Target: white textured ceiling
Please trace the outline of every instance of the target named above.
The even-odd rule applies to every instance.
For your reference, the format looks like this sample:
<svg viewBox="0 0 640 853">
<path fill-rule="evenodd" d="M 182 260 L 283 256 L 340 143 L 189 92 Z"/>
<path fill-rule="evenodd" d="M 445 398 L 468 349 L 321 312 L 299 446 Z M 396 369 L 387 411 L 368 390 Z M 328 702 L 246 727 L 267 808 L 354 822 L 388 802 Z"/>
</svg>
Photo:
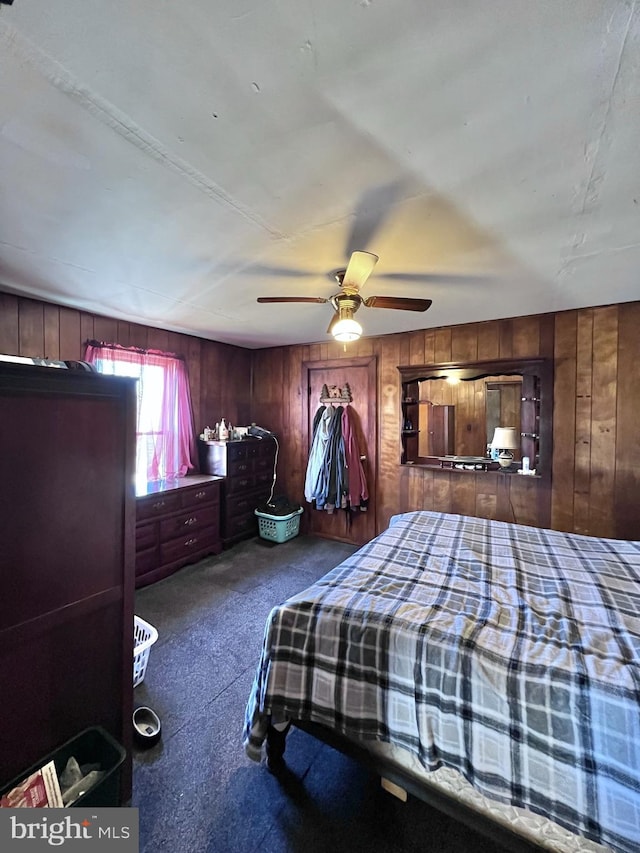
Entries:
<svg viewBox="0 0 640 853">
<path fill-rule="evenodd" d="M 64 0 L 16 0 L 0 7 L 0 288 L 95 312 L 250 347 L 325 340 L 331 305 L 257 305 L 257 295 L 331 296 L 337 289 L 331 273 L 345 264 L 352 249 L 368 250 L 381 256 L 363 294 L 432 298 L 433 306 L 426 314 L 362 308 L 358 315 L 367 335 L 640 299 L 640 7 L 635 0 L 267 0 Z"/>
</svg>

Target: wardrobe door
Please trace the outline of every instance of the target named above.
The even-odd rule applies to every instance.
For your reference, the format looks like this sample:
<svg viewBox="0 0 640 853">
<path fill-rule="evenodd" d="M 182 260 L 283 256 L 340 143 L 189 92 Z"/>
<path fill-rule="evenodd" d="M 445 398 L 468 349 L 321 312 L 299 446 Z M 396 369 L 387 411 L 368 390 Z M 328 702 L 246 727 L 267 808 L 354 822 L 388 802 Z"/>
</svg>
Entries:
<svg viewBox="0 0 640 853">
<path fill-rule="evenodd" d="M 135 402 L 134 381 L 51 368 L 0 365 L 0 447 L 3 457 L 0 505 L 3 532 L 0 553 L 0 749 L 1 785 L 88 726 L 101 725 L 128 750 L 121 783 L 122 801 L 130 796 L 133 630 Z"/>
</svg>

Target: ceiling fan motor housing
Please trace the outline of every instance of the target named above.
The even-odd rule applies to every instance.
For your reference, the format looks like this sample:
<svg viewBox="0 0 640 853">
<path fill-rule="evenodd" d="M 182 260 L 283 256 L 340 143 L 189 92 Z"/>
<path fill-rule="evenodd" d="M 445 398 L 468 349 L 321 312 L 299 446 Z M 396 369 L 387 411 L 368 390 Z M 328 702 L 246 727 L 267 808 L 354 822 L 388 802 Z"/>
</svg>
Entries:
<svg viewBox="0 0 640 853">
<path fill-rule="evenodd" d="M 345 317 L 350 317 L 357 311 L 363 301 L 360 296 L 356 294 L 337 294 L 334 298 L 335 307 L 339 314 L 341 319 Z"/>
</svg>

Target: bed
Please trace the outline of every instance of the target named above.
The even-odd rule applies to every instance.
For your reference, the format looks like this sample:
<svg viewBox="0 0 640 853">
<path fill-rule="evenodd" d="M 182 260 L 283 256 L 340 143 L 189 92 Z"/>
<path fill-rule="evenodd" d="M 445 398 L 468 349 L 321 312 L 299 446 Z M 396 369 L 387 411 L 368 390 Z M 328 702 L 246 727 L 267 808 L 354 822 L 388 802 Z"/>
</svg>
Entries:
<svg viewBox="0 0 640 853">
<path fill-rule="evenodd" d="M 444 804 L 459 801 L 462 811 L 478 815 L 478 829 L 504 824 L 508 833 L 527 835 L 542 849 L 640 851 L 640 542 L 595 538 L 452 514 L 419 511 L 394 516 L 386 530 L 306 590 L 274 609 L 267 622 L 263 647 L 246 713 L 244 743 L 248 755 L 259 761 L 267 739 L 277 762 L 284 738 L 277 733 L 289 721 L 367 756 L 418 795 L 441 789 Z"/>
</svg>

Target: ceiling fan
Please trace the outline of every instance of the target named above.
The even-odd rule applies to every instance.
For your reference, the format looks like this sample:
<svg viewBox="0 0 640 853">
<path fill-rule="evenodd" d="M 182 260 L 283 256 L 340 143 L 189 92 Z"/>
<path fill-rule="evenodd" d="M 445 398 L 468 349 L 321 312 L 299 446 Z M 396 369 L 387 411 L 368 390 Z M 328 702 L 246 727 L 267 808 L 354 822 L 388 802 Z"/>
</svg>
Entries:
<svg viewBox="0 0 640 853">
<path fill-rule="evenodd" d="M 337 340 L 346 342 L 356 340 L 362 335 L 362 328 L 353 316 L 360 306 L 424 312 L 431 306 L 432 300 L 426 299 L 385 296 L 371 296 L 364 299 L 359 292 L 366 282 L 378 260 L 378 255 L 363 251 L 353 251 L 346 269 L 336 271 L 334 275 L 340 287 L 339 291 L 328 298 L 295 296 L 257 297 L 257 303 L 331 303 L 335 312 L 327 330 Z"/>
</svg>

